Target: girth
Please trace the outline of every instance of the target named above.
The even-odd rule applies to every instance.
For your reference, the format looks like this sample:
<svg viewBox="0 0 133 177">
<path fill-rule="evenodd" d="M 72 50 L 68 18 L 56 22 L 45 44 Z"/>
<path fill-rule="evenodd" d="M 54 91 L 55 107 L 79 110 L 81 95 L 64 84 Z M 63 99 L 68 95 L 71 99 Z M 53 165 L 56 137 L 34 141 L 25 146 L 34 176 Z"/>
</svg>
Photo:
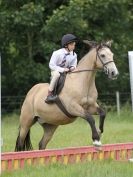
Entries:
<svg viewBox="0 0 133 177">
<path fill-rule="evenodd" d="M 70 118 L 76 118 L 76 116 L 74 116 L 69 113 L 60 99 L 58 95 L 55 100 L 56 105 L 57 105 L 66 116 Z"/>
</svg>

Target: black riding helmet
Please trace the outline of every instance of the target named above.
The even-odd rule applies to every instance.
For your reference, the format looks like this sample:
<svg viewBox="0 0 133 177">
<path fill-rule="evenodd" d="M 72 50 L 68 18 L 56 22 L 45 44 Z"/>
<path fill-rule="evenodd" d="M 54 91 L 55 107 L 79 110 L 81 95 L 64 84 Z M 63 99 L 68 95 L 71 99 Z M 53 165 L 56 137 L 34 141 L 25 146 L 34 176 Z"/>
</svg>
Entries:
<svg viewBox="0 0 133 177">
<path fill-rule="evenodd" d="M 67 34 L 63 36 L 61 42 L 62 47 L 64 47 L 68 45 L 68 44 L 72 42 L 76 42 L 77 41 L 77 37 L 72 34 Z"/>
</svg>

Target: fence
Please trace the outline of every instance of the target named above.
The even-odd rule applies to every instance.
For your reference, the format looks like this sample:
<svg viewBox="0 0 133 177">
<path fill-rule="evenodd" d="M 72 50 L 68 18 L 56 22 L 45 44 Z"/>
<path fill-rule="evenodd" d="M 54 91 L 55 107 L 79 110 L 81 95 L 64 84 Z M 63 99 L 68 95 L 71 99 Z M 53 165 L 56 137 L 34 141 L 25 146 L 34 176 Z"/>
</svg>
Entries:
<svg viewBox="0 0 133 177">
<path fill-rule="evenodd" d="M 115 92 L 113 93 L 99 94 L 98 99 L 98 103 L 107 109 L 111 109 L 119 111 L 120 107 L 124 104 L 128 102 L 130 105 L 131 103 L 131 93 L 123 93 Z M 1 96 L 1 103 L 2 113 L 6 113 L 11 112 L 15 110 L 15 111 L 19 111 L 21 107 L 24 100 L 25 96 Z"/>
<path fill-rule="evenodd" d="M 36 165 L 36 166 L 40 164 L 45 165 L 49 164 L 58 163 L 66 165 L 69 163 L 71 164 L 85 162 L 89 162 L 99 160 L 99 161 L 108 159 L 116 161 L 116 160 L 121 161 L 127 161 L 131 159 L 132 161 L 133 153 L 133 143 L 123 143 L 119 144 L 111 144 L 105 145 L 101 147 L 83 146 L 85 147 L 76 147 L 63 149 L 39 150 L 20 152 L 14 152 L 2 153 L 2 163 L 1 168 L 2 166 L 2 171 L 18 169 L 28 165 Z"/>
</svg>

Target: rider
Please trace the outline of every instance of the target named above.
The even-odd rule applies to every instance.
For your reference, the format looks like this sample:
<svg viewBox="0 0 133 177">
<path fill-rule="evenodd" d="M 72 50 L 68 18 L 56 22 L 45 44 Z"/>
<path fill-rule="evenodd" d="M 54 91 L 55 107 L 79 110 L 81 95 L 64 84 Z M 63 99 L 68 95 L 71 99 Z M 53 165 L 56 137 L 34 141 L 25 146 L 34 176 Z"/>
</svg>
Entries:
<svg viewBox="0 0 133 177">
<path fill-rule="evenodd" d="M 49 67 L 51 70 L 51 74 L 52 78 L 48 89 L 48 95 L 45 101 L 47 103 L 52 102 L 55 98 L 55 96 L 53 94 L 54 87 L 60 76 L 60 73 L 72 71 L 76 68 L 77 64 L 77 55 L 74 51 L 77 39 L 75 35 L 71 34 L 66 34 L 62 37 L 61 42 L 61 44 L 62 48 L 58 50 L 53 52 L 52 56 L 49 63 Z"/>
</svg>

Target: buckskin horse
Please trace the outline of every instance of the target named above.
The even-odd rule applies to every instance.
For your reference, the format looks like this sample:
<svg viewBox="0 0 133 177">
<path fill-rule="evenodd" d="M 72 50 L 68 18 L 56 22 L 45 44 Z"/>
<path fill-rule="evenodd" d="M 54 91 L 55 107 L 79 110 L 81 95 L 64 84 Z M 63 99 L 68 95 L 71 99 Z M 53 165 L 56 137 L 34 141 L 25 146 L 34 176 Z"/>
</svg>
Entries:
<svg viewBox="0 0 133 177">
<path fill-rule="evenodd" d="M 111 45 L 110 41 L 103 43 L 97 44 L 86 40 L 83 42 L 91 46 L 91 50 L 80 60 L 76 69 L 72 72 L 67 74 L 64 86 L 59 95 L 59 97 L 65 108 L 65 110 L 70 114 L 66 114 L 55 104 L 46 104 L 44 101 L 47 95 L 49 83 L 43 83 L 37 84 L 31 88 L 27 94 L 22 106 L 21 110 L 19 131 L 18 138 L 17 136 L 15 151 L 32 150 L 32 145 L 30 139 L 30 130 L 31 126 L 37 122 L 41 125 L 44 131 L 44 134 L 39 144 L 39 149 L 45 149 L 47 144 L 51 139 L 54 133 L 58 126 L 66 124 L 71 123 L 78 117 L 85 119 L 89 124 L 91 128 L 92 134 L 93 145 L 98 146 L 102 145 L 100 141 L 100 135 L 103 131 L 105 116 L 105 112 L 101 109 L 97 103 L 97 99 L 98 95 L 97 90 L 95 84 L 95 78 L 97 70 L 102 69 L 108 76 L 108 78 L 113 79 L 117 78 L 118 71 L 114 62 L 113 58 L 113 54 L 110 49 Z M 99 129 L 96 128 L 95 121 L 92 115 L 99 115 Z"/>
</svg>

